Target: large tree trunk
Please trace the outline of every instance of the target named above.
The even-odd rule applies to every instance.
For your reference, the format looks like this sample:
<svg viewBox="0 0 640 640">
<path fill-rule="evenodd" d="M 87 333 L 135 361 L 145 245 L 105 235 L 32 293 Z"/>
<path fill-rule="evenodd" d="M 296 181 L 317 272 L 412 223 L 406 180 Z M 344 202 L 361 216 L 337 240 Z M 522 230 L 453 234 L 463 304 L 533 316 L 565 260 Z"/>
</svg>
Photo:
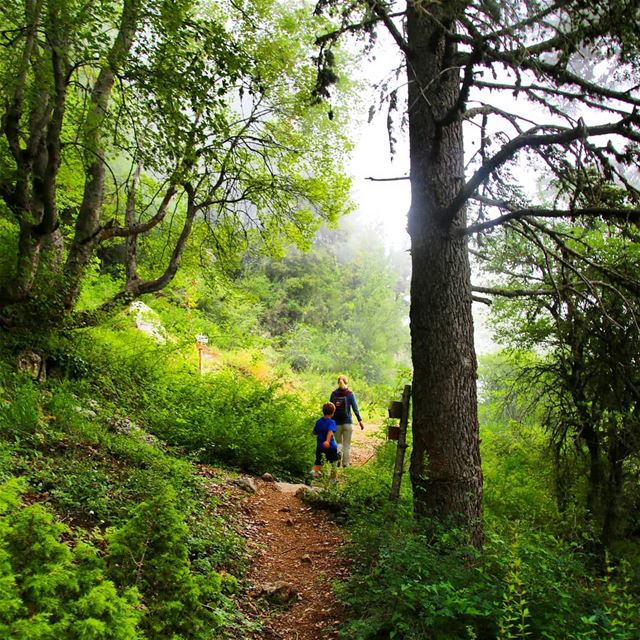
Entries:
<svg viewBox="0 0 640 640">
<path fill-rule="evenodd" d="M 462 127 L 459 117 L 446 118 L 448 110 L 457 104 L 460 90 L 459 72 L 452 65 L 453 47 L 447 44 L 438 23 L 454 28 L 445 8 L 438 21 L 433 15 L 439 5 L 431 5 L 431 17 L 416 3 L 408 3 L 407 30 L 410 53 L 407 60 L 409 88 L 409 122 L 412 200 L 409 221 L 413 272 L 411 286 L 411 329 L 413 369 L 413 448 L 410 471 L 414 495 L 414 509 L 419 516 L 431 516 L 468 529 L 472 543 L 479 545 L 482 540 L 482 475 L 479 451 L 476 386 L 476 360 L 474 347 L 470 272 L 466 239 L 455 231 L 465 226 L 465 210 L 445 211 L 463 184 L 464 166 Z"/>
</svg>

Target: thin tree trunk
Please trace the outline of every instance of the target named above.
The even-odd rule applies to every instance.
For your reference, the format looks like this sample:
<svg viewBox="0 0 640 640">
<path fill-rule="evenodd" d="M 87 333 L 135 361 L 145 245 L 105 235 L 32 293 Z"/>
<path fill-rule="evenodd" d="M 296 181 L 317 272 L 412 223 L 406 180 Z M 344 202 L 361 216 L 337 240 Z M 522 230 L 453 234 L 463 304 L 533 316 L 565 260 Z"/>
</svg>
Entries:
<svg viewBox="0 0 640 640">
<path fill-rule="evenodd" d="M 610 434 L 611 441 L 608 453 L 608 477 L 604 487 L 604 508 L 601 541 L 604 548 L 609 548 L 619 535 L 620 515 L 620 505 L 624 478 L 623 471 L 623 465 L 626 454 L 625 448 L 615 434 Z"/>
<path fill-rule="evenodd" d="M 137 280 L 137 234 L 133 234 L 125 239 L 125 257 L 126 279 L 127 283 Z M 135 224 L 136 198 L 137 190 L 139 183 L 142 165 L 138 164 L 134 172 L 128 194 L 125 216 L 125 227 L 131 228 Z"/>
<path fill-rule="evenodd" d="M 33 284 L 40 257 L 41 238 L 32 239 L 33 224 L 40 221 L 42 212 L 34 209 L 30 186 L 35 157 L 41 145 L 42 132 L 34 126 L 41 124 L 40 120 L 47 111 L 48 95 L 45 88 L 35 100 L 35 105 L 29 117 L 29 137 L 26 145 L 22 133 L 23 121 L 25 113 L 25 95 L 27 81 L 34 53 L 37 49 L 37 35 L 41 19 L 42 1 L 25 1 L 25 15 L 24 44 L 20 60 L 12 86 L 13 92 L 8 102 L 2 124 L 2 129 L 16 166 L 15 186 L 9 189 L 9 183 L 4 184 L 3 195 L 4 199 L 19 225 L 18 247 L 15 276 L 0 289 L 0 309 L 26 299 Z"/>
<path fill-rule="evenodd" d="M 408 3 L 407 30 L 410 53 L 407 60 L 409 88 L 409 124 L 412 200 L 408 228 L 411 239 L 412 269 L 411 296 L 411 327 L 413 370 L 413 447 L 410 472 L 413 487 L 415 513 L 466 527 L 474 544 L 482 543 L 482 473 L 480 464 L 476 388 L 476 359 L 473 340 L 472 297 L 466 239 L 455 231 L 464 227 L 466 222 L 464 208 L 449 214 L 444 211 L 459 192 L 464 180 L 462 127 L 459 118 L 452 118 L 452 124 L 442 125 L 438 123 L 457 102 L 460 89 L 459 71 L 450 63 L 455 50 L 446 41 L 436 19 L 415 3 Z M 449 20 L 443 9 L 440 17 L 446 28 Z M 439 6 L 433 4 L 431 14 Z"/>
<path fill-rule="evenodd" d="M 67 310 L 73 309 L 80 291 L 81 280 L 85 269 L 94 252 L 99 239 L 101 213 L 104 194 L 106 160 L 103 144 L 103 126 L 107 113 L 117 72 L 131 49 L 138 25 L 140 6 L 140 0 L 124 0 L 121 20 L 119 30 L 107 60 L 99 74 L 92 91 L 90 112 L 87 118 L 87 126 L 85 134 L 85 144 L 92 154 L 92 159 L 88 166 L 82 203 L 76 221 L 74 237 L 65 266 L 65 280 L 68 288 L 65 292 L 65 306 Z"/>
<path fill-rule="evenodd" d="M 586 506 L 591 518 L 596 518 L 600 509 L 603 478 L 600 457 L 600 448 L 598 435 L 590 424 L 583 424 L 581 431 L 581 435 L 586 444 L 589 455 L 589 465 L 588 484 L 586 500 Z"/>
</svg>

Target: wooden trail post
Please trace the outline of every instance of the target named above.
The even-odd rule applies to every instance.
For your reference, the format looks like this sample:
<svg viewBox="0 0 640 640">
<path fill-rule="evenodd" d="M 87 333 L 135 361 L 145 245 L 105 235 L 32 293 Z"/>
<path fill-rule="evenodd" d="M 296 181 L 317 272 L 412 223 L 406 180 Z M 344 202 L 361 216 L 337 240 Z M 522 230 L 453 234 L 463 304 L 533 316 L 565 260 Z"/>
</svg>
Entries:
<svg viewBox="0 0 640 640">
<path fill-rule="evenodd" d="M 407 446 L 406 439 L 410 405 L 411 393 L 411 385 L 405 385 L 402 396 L 401 403 L 392 403 L 389 412 L 389 417 L 399 417 L 400 419 L 397 450 L 396 455 L 390 497 L 390 501 L 397 501 L 399 495 L 404 465 L 404 459 Z M 400 411 L 400 416 L 393 411 L 396 404 L 401 404 Z"/>
<path fill-rule="evenodd" d="M 208 337 L 203 334 L 198 334 L 196 337 L 196 342 L 198 353 L 198 371 L 201 376 L 203 372 L 203 353 L 208 343 Z"/>
</svg>

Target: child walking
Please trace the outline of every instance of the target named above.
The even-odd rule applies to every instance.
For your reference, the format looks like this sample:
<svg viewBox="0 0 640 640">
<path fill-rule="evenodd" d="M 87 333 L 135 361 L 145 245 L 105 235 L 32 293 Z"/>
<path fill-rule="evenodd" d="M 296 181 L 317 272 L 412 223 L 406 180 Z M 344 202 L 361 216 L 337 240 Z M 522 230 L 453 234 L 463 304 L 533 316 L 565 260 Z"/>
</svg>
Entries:
<svg viewBox="0 0 640 640">
<path fill-rule="evenodd" d="M 323 417 L 318 419 L 314 427 L 313 433 L 317 436 L 317 442 L 315 462 L 313 469 L 313 477 L 318 477 L 321 470 L 323 454 L 331 465 L 331 478 L 336 479 L 336 463 L 339 459 L 337 445 L 334 435 L 337 429 L 336 423 L 332 418 L 335 412 L 335 404 L 328 402 L 322 406 Z"/>
</svg>

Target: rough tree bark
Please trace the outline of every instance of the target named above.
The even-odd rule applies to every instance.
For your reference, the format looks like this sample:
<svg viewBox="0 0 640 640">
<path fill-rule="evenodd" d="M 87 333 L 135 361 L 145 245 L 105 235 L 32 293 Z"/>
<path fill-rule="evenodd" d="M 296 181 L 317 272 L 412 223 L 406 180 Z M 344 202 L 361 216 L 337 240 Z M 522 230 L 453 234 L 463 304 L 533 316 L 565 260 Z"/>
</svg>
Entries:
<svg viewBox="0 0 640 640">
<path fill-rule="evenodd" d="M 411 322 L 414 395 L 412 477 L 416 513 L 454 521 L 470 528 L 473 542 L 481 543 L 482 472 L 480 466 L 472 314 L 472 291 L 511 296 L 550 294 L 556 290 L 527 292 L 471 287 L 466 236 L 516 222 L 534 225 L 531 218 L 572 219 L 579 217 L 638 220 L 638 188 L 629 176 L 636 168 L 638 157 L 628 152 L 640 142 L 637 85 L 631 62 L 637 58 L 638 43 L 627 25 L 637 23 L 637 1 L 623 0 L 592 6 L 581 1 L 506 3 L 466 0 L 459 2 L 380 0 L 318 0 L 316 11 L 334 17 L 338 28 L 319 37 L 317 96 L 329 97 L 328 85 L 335 81 L 330 48 L 343 34 L 375 32 L 377 25 L 385 27 L 404 55 L 408 79 L 408 116 L 412 199 L 408 227 L 412 251 Z M 559 190 L 552 205 L 543 197 L 530 197 L 516 165 L 526 159 L 532 171 L 528 176 Z M 594 63 L 607 62 L 620 89 L 582 74 L 589 51 Z M 462 123 L 467 121 L 477 150 L 469 160 L 465 180 Z M 624 199 L 601 198 L 603 185 L 622 189 Z M 535 244 L 540 224 L 532 236 L 525 234 L 527 241 Z M 465 207 L 476 220 L 467 227 Z M 585 118 L 576 116 L 576 104 L 584 107 Z"/>
<path fill-rule="evenodd" d="M 455 49 L 446 43 L 442 27 L 453 23 L 445 9 L 430 8 L 442 14 L 435 19 L 421 11 L 419 5 L 409 3 L 407 14 L 407 60 L 412 204 L 409 215 L 408 231 L 411 238 L 412 272 L 410 312 L 413 368 L 413 447 L 410 472 L 414 494 L 414 507 L 417 515 L 427 515 L 469 527 L 473 544 L 480 544 L 482 539 L 482 475 L 479 451 L 476 386 L 476 360 L 473 337 L 471 280 L 466 238 L 457 231 L 467 226 L 464 205 L 450 212 L 449 206 L 464 184 L 462 123 L 459 118 L 448 118 L 448 113 L 457 106 L 461 88 L 459 71 L 450 62 Z"/>
</svg>

